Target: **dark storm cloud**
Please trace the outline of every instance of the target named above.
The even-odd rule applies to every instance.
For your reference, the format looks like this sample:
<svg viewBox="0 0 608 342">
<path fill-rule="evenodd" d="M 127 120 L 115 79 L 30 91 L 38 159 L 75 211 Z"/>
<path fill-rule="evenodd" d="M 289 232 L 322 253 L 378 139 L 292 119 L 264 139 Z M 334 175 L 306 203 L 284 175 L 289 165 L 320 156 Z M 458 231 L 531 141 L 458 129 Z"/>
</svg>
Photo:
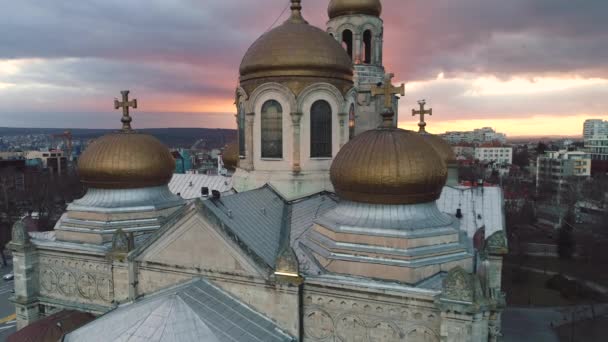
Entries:
<svg viewBox="0 0 608 342">
<path fill-rule="evenodd" d="M 482 73 L 509 76 L 515 74 L 564 73 L 589 75 L 600 74 L 606 75 L 608 67 L 608 21 L 604 18 L 608 10 L 608 1 L 602 0 L 573 1 L 569 0 L 479 0 L 385 1 L 383 2 L 385 10 L 384 16 L 387 23 L 385 44 L 389 44 L 387 62 L 405 77 L 417 79 L 432 76 L 443 70 L 448 75 L 463 73 Z"/>
</svg>

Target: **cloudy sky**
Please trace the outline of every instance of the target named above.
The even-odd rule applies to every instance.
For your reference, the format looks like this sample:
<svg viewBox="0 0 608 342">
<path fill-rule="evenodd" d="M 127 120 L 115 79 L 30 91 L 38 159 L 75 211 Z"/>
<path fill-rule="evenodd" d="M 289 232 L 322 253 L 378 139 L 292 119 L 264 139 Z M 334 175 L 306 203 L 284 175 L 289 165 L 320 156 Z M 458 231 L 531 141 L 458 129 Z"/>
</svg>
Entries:
<svg viewBox="0 0 608 342">
<path fill-rule="evenodd" d="M 108 128 L 118 127 L 120 114 L 113 110 L 112 103 L 121 89 L 130 89 L 141 103 L 134 122 L 136 127 L 234 127 L 233 95 L 238 79 L 238 65 L 248 46 L 276 20 L 286 7 L 288 0 L 51 0 L 0 0 L 0 126 Z M 385 67 L 396 74 L 396 81 L 406 83 L 407 94 L 400 102 L 400 127 L 415 128 L 417 120 L 408 115 L 418 99 L 426 99 L 436 113 L 429 121 L 429 130 L 436 132 L 491 126 L 511 135 L 581 134 L 583 121 L 588 118 L 608 118 L 608 0 L 383 0 L 385 27 Z M 305 18 L 312 24 L 325 28 L 327 0 L 303 0 Z M 279 24 L 288 16 L 285 12 Z"/>
</svg>

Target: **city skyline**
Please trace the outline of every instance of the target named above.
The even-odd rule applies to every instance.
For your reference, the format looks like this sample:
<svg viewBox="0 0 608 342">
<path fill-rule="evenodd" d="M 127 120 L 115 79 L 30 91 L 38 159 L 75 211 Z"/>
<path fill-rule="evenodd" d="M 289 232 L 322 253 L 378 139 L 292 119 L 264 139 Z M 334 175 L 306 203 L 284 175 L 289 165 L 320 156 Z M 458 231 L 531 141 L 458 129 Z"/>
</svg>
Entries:
<svg viewBox="0 0 608 342">
<path fill-rule="evenodd" d="M 0 23 L 0 30 L 14 35 L 0 35 L 0 43 L 4 48 L 0 56 L 0 126 L 27 127 L 116 128 L 119 116 L 110 105 L 121 89 L 129 89 L 140 102 L 140 109 L 134 112 L 134 127 L 204 127 L 235 128 L 234 89 L 238 80 L 238 65 L 248 46 L 276 20 L 276 25 L 286 19 L 288 13 L 281 14 L 288 1 L 266 0 L 248 3 L 233 1 L 207 1 L 203 4 L 189 1 L 121 2 L 111 0 L 81 4 L 59 1 L 50 4 L 24 1 L 7 4 L 11 17 Z M 435 1 L 431 4 L 414 1 L 383 0 L 385 23 L 384 59 L 387 71 L 396 73 L 394 81 L 406 83 L 406 96 L 400 100 L 400 127 L 416 130 L 417 118 L 409 115 L 419 99 L 425 98 L 435 114 L 428 119 L 430 132 L 458 131 L 490 126 L 511 136 L 582 135 L 583 121 L 593 118 L 606 119 L 608 104 L 607 48 L 605 42 L 608 23 L 600 18 L 608 9 L 608 2 L 588 1 L 580 5 L 564 0 L 508 1 Z M 311 23 L 325 29 L 327 0 L 303 0 L 304 14 Z M 62 20 L 67 14 L 74 20 Z"/>
</svg>

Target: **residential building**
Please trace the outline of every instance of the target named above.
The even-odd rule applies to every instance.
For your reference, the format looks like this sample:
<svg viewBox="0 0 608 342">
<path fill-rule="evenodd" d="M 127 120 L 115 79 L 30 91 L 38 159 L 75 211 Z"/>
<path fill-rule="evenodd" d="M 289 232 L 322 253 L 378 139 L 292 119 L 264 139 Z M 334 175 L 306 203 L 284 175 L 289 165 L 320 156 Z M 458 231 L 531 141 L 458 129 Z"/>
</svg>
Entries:
<svg viewBox="0 0 608 342">
<path fill-rule="evenodd" d="M 46 169 L 50 170 L 54 174 L 60 174 L 66 172 L 68 169 L 68 158 L 64 156 L 64 152 L 59 150 L 41 150 L 39 151 L 27 151 L 25 154 L 25 158 L 30 161 L 39 161 L 39 165 Z"/>
<path fill-rule="evenodd" d="M 560 193 L 566 190 L 565 187 L 571 177 L 589 177 L 591 174 L 591 158 L 588 153 L 581 151 L 571 151 L 562 150 L 558 151 L 549 151 L 537 158 L 537 192 L 542 188 L 552 192 Z"/>
<path fill-rule="evenodd" d="M 512 147 L 496 144 L 487 144 L 475 148 L 475 159 L 485 163 L 492 163 L 501 165 L 508 164 L 512 164 L 513 156 L 513 149 Z"/>
<path fill-rule="evenodd" d="M 585 139 L 585 147 L 586 151 L 590 154 L 592 161 L 591 169 L 592 174 L 597 174 L 608 173 L 608 134 L 602 135 L 597 134 Z"/>
<path fill-rule="evenodd" d="M 485 127 L 480 129 L 475 129 L 472 131 L 449 131 L 442 135 L 442 137 L 452 144 L 467 143 L 480 144 L 484 143 L 497 142 L 504 144 L 506 143 L 506 134 L 496 132 L 495 130 L 490 127 Z"/>
<path fill-rule="evenodd" d="M 608 121 L 603 120 L 599 119 L 592 119 L 584 121 L 583 134 L 583 138 L 586 140 L 591 138 L 596 135 L 608 135 Z"/>
</svg>

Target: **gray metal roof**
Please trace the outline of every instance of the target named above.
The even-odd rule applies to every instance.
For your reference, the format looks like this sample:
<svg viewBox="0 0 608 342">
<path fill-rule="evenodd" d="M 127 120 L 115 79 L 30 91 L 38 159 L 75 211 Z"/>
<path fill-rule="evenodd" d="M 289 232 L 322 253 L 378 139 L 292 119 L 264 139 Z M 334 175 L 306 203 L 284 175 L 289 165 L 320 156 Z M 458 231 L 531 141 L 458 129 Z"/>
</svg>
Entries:
<svg viewBox="0 0 608 342">
<path fill-rule="evenodd" d="M 233 184 L 233 178 L 220 175 L 187 174 L 174 174 L 169 184 L 169 188 L 172 193 L 177 194 L 179 193 L 182 198 L 186 200 L 200 198 L 201 196 L 201 189 L 205 187 L 209 188 L 209 191 L 216 190 L 223 193 L 232 190 Z"/>
<path fill-rule="evenodd" d="M 269 266 L 273 269 L 279 252 L 282 232 L 288 229 L 285 223 L 287 212 L 286 204 L 280 196 L 267 186 L 258 189 L 232 195 L 224 196 L 220 199 L 203 201 L 203 205 L 208 209 L 244 244 L 249 248 Z"/>
<path fill-rule="evenodd" d="M 437 202 L 439 209 L 443 212 L 455 215 L 458 209 L 460 209 L 463 217 L 459 220 L 461 225 L 460 229 L 466 232 L 471 239 L 480 227 L 485 227 L 485 236 L 487 237 L 498 231 L 503 230 L 505 226 L 503 206 L 503 196 L 502 189 L 498 187 L 485 187 L 481 188 L 477 187 L 444 187 L 443 191 L 440 198 Z"/>
<path fill-rule="evenodd" d="M 264 342 L 295 341 L 295 339 L 284 332 L 274 323 L 206 280 L 200 279 L 169 289 L 147 298 L 118 308 L 66 336 L 64 342 L 81 341 L 93 342 L 100 341 L 137 341 L 146 342 L 162 341 L 169 342 L 173 341 L 186 342 L 194 341 L 213 342 Z"/>
</svg>

